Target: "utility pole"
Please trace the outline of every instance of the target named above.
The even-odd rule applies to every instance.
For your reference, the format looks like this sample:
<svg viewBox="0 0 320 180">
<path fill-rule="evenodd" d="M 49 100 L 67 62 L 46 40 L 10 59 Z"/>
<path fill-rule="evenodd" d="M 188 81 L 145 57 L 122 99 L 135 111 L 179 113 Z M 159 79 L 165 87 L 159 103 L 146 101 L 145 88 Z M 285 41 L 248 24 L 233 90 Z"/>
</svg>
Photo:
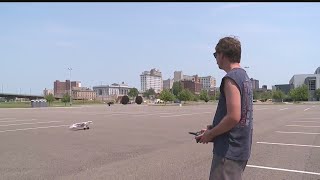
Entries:
<svg viewBox="0 0 320 180">
<path fill-rule="evenodd" d="M 246 66 L 243 68 L 248 69 L 249 69 L 249 66 Z M 248 71 L 247 74 L 249 75 Z M 249 77 L 250 79 L 250 76 Z"/>
<path fill-rule="evenodd" d="M 70 88 L 69 90 L 70 100 L 70 106 L 72 106 L 72 96 L 71 83 L 71 74 L 72 68 L 71 67 L 67 69 L 70 71 L 70 86 L 69 84 Z"/>
</svg>

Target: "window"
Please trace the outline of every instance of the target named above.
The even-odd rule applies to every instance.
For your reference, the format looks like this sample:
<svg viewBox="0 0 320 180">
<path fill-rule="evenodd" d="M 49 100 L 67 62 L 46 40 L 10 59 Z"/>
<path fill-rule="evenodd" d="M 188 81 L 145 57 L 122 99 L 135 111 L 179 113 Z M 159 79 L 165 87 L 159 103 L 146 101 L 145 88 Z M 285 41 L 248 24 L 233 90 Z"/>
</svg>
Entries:
<svg viewBox="0 0 320 180">
<path fill-rule="evenodd" d="M 316 90 L 316 81 L 314 80 L 309 80 L 309 90 Z"/>
</svg>

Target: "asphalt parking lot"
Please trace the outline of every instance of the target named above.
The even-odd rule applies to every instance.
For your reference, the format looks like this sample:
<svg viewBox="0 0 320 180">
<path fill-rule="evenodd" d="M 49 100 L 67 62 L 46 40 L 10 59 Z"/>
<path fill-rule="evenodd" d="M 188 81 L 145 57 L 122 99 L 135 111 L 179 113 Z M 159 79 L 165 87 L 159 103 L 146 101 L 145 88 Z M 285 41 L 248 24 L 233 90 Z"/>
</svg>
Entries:
<svg viewBox="0 0 320 180">
<path fill-rule="evenodd" d="M 212 118 L 216 109 L 216 105 L 174 106 L 153 106 L 130 104 L 132 105 L 101 105 L 65 108 L 4 109 L 0 109 L 0 158 L 1 162 L 0 167 L 1 179 L 86 179 L 108 179 L 167 180 L 203 180 L 208 179 L 212 155 L 212 144 L 197 144 L 193 138 L 188 132 L 199 130 L 212 122 Z M 252 153 L 244 174 L 244 179 L 252 180 L 263 179 L 276 179 L 301 180 L 320 179 L 320 105 L 254 105 L 254 131 Z M 71 124 L 84 121 L 94 121 L 89 130 L 72 131 L 68 129 Z"/>
</svg>

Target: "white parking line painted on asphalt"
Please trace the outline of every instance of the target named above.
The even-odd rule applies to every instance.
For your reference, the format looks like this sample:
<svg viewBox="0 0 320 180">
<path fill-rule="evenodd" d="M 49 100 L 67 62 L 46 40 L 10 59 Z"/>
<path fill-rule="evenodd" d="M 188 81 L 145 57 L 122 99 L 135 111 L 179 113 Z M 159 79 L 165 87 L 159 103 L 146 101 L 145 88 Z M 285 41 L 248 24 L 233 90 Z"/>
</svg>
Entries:
<svg viewBox="0 0 320 180">
<path fill-rule="evenodd" d="M 53 128 L 60 127 L 71 126 L 69 125 L 57 125 L 59 126 L 54 126 L 40 127 L 30 128 L 18 129 L 8 130 L 0 131 L 0 133 L 8 132 L 21 131 L 31 130 L 38 129 L 42 129 Z"/>
<path fill-rule="evenodd" d="M 312 108 L 307 108 L 303 111 L 306 111 Z"/>
<path fill-rule="evenodd" d="M 320 126 L 311 126 L 297 125 L 287 125 L 285 126 L 298 127 L 320 127 Z"/>
<path fill-rule="evenodd" d="M 295 123 L 295 122 L 302 123 L 320 123 L 320 121 L 291 121 Z"/>
<path fill-rule="evenodd" d="M 30 121 L 34 121 L 38 119 L 30 119 L 28 120 L 20 120 L 6 121 L 0 121 L 0 123 L 13 122 L 17 122 Z"/>
<path fill-rule="evenodd" d="M 290 146 L 296 146 L 307 147 L 311 147 L 320 148 L 320 146 L 308 145 L 294 144 L 289 144 L 281 143 L 277 143 L 263 142 L 257 142 L 258 144 L 262 144 L 275 145 Z"/>
<path fill-rule="evenodd" d="M 163 115 L 168 114 L 175 114 L 173 113 L 156 113 L 152 114 L 140 114 L 132 115 L 137 117 L 144 116 L 157 115 L 161 115 L 165 114 Z"/>
<path fill-rule="evenodd" d="M 127 112 L 114 112 L 110 113 L 100 113 L 86 114 L 89 115 L 107 115 L 111 116 L 122 115 L 148 115 L 148 113 L 140 112 L 131 113 Z M 173 114 L 171 113 L 156 113 L 159 114 Z"/>
<path fill-rule="evenodd" d="M 42 122 L 28 123 L 14 124 L 0 125 L 0 127 L 13 126 L 25 125 L 36 124 L 44 124 L 49 123 L 60 122 L 62 121 L 49 121 L 47 122 Z"/>
<path fill-rule="evenodd" d="M 268 108 L 263 108 L 259 109 L 254 109 L 257 110 L 261 110 L 270 109 Z"/>
<path fill-rule="evenodd" d="M 300 118 L 303 119 L 319 119 L 320 121 L 320 118 Z"/>
<path fill-rule="evenodd" d="M 276 131 L 276 133 L 283 133 L 287 134 L 285 133 L 290 134 L 302 134 L 315 135 L 320 134 L 320 133 L 304 132 L 292 132 L 280 131 Z"/>
<path fill-rule="evenodd" d="M 285 110 L 290 108 L 282 108 L 284 109 L 280 109 L 280 111 Z"/>
<path fill-rule="evenodd" d="M 211 112 L 204 112 L 200 113 L 196 113 L 186 114 L 172 115 L 164 116 L 160 116 L 161 118 L 172 117 L 185 116 L 195 115 L 200 114 L 204 114 L 213 113 Z"/>
<path fill-rule="evenodd" d="M 265 169 L 271 170 L 282 171 L 291 172 L 298 173 L 307 174 L 316 175 L 320 176 L 320 173 L 314 172 L 302 171 L 298 170 L 294 170 L 279 168 L 268 167 L 264 166 L 248 165 L 246 167 L 256 168 Z"/>
<path fill-rule="evenodd" d="M 17 119 L 15 118 L 0 118 L 0 120 L 6 120 L 13 119 Z"/>
</svg>

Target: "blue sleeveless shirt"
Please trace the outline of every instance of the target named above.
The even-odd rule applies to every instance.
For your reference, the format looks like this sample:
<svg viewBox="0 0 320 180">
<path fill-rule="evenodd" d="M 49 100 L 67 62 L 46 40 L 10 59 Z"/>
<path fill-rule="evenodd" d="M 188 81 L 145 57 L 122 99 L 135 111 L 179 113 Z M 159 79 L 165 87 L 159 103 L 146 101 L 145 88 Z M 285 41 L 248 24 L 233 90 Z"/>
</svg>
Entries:
<svg viewBox="0 0 320 180">
<path fill-rule="evenodd" d="M 214 117 L 212 125 L 215 126 L 220 123 L 220 122 L 227 113 L 226 98 L 224 92 L 224 81 L 227 77 L 232 79 L 237 85 L 241 95 L 241 118 L 238 124 L 229 131 L 214 138 L 214 154 L 223 157 L 234 160 L 248 160 L 250 156 L 251 152 L 252 139 L 253 125 L 253 96 L 251 80 L 249 78 L 245 70 L 241 68 L 234 68 L 223 77 L 220 87 L 220 94 L 218 106 Z"/>
</svg>

